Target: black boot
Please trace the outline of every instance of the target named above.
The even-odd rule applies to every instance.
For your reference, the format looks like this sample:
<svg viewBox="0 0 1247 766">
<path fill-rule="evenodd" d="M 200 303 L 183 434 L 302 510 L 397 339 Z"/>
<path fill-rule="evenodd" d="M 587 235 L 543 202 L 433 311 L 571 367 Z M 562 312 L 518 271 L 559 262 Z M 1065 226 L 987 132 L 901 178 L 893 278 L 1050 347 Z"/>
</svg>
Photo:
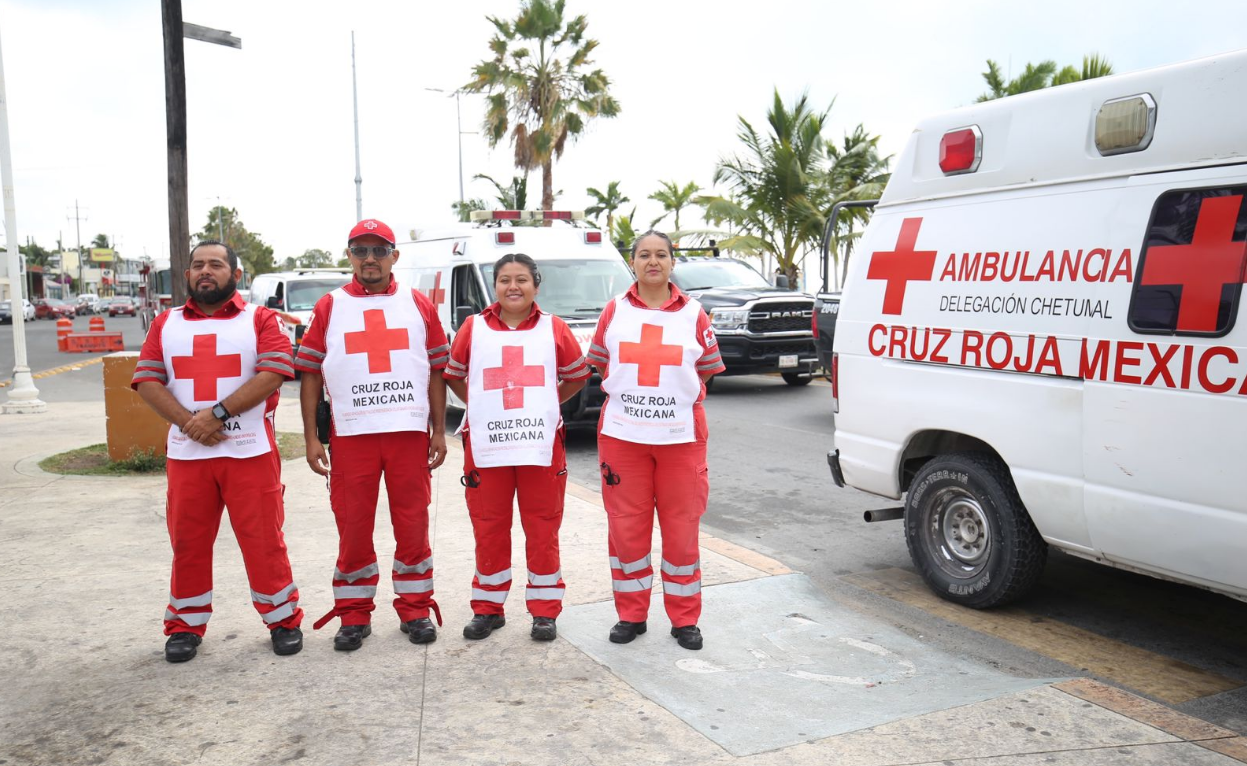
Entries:
<svg viewBox="0 0 1247 766">
<path fill-rule="evenodd" d="M 274 653 L 281 656 L 286 656 L 299 653 L 303 647 L 303 636 L 299 628 L 287 628 L 279 627 L 270 631 L 272 644 Z"/>
<path fill-rule="evenodd" d="M 542 641 L 551 641 L 555 639 L 557 635 L 556 623 L 555 618 L 545 617 L 534 617 L 530 635 L 533 640 Z"/>
<path fill-rule="evenodd" d="M 671 635 L 676 638 L 679 645 L 685 649 L 694 650 L 700 650 L 703 645 L 703 639 L 699 629 L 696 625 L 681 627 L 672 627 L 671 631 Z"/>
<path fill-rule="evenodd" d="M 198 646 L 202 640 L 200 636 L 187 632 L 179 632 L 169 635 L 165 648 L 165 657 L 168 662 L 177 663 L 189 661 L 196 656 Z"/>
<path fill-rule="evenodd" d="M 426 617 L 412 620 L 399 625 L 402 632 L 407 633 L 411 642 L 417 644 L 431 643 L 436 640 L 436 629 L 431 619 Z"/>
<path fill-rule="evenodd" d="M 334 636 L 334 649 L 341 651 L 354 651 L 361 647 L 364 639 L 371 634 L 371 627 L 367 624 L 361 625 L 342 625 Z"/>
<path fill-rule="evenodd" d="M 610 630 L 609 639 L 611 643 L 623 644 L 631 642 L 637 635 L 644 634 L 647 630 L 647 624 L 645 621 L 637 622 L 630 622 L 621 620 Z"/>
<path fill-rule="evenodd" d="M 503 627 L 505 623 L 505 615 L 497 614 L 475 614 L 463 630 L 464 638 L 475 640 L 483 639 L 489 636 L 493 630 Z"/>
</svg>

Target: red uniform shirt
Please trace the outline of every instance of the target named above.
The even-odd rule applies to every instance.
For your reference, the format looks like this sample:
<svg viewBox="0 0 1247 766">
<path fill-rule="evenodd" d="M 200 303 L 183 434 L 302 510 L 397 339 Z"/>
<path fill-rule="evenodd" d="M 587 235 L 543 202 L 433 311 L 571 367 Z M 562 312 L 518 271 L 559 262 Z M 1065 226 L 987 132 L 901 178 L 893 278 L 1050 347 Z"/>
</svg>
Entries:
<svg viewBox="0 0 1247 766">
<path fill-rule="evenodd" d="M 578 343 L 567 324 L 559 317 L 551 316 L 556 346 L 557 379 L 561 381 L 587 379 L 591 374 Z M 450 352 L 450 358 L 445 374 L 447 378 L 467 379 L 470 360 L 472 327 L 479 315 L 472 315 L 461 327 L 454 339 Z M 515 328 L 510 328 L 502 321 L 500 304 L 496 302 L 480 313 L 487 325 L 495 331 L 527 330 L 535 327 L 542 313 L 535 301 L 528 317 Z"/>
<path fill-rule="evenodd" d="M 717 374 L 726 371 L 708 315 L 701 308 L 697 320 L 696 329 L 699 343 L 705 351 L 696 364 L 696 371 L 700 374 Z M 610 300 L 605 307 L 599 319 L 587 358 L 588 362 L 598 366 L 604 379 L 608 374 L 609 354 L 605 341 L 605 335 L 614 315 L 616 303 Z M 631 305 L 642 310 L 674 312 L 683 308 L 691 299 L 674 284 L 670 284 L 670 299 L 658 308 L 649 308 L 639 296 L 636 282 L 623 295 Z M 703 381 L 700 393 L 695 403 L 701 403 L 705 397 L 705 386 Z"/>
<path fill-rule="evenodd" d="M 308 328 L 302 338 L 300 347 L 293 365 L 301 371 L 320 374 L 322 363 L 326 353 L 325 333 L 333 307 L 333 292 L 322 297 L 316 304 Z M 412 294 L 418 309 L 425 322 L 426 348 L 431 369 L 440 370 L 445 368 L 448 360 L 449 346 L 445 332 L 438 318 L 436 309 L 426 296 L 413 289 Z M 364 298 L 395 295 L 399 284 L 392 278 L 385 293 L 368 293 L 356 277 L 342 288 L 350 295 Z"/>
<path fill-rule="evenodd" d="M 269 308 L 256 306 L 254 314 L 257 359 L 255 372 L 274 372 L 289 380 L 295 378 L 292 364 L 292 348 L 277 314 Z M 163 352 L 162 332 L 171 311 L 165 311 L 154 320 L 143 343 L 131 384 L 132 389 L 144 382 L 155 381 L 167 386 L 168 381 Z M 237 316 L 247 305 L 236 292 L 226 303 L 210 316 L 202 313 L 192 297 L 183 307 L 183 317 L 189 321 L 203 321 L 226 320 Z M 279 399 L 280 388 L 266 399 L 265 413 L 274 412 Z"/>
</svg>

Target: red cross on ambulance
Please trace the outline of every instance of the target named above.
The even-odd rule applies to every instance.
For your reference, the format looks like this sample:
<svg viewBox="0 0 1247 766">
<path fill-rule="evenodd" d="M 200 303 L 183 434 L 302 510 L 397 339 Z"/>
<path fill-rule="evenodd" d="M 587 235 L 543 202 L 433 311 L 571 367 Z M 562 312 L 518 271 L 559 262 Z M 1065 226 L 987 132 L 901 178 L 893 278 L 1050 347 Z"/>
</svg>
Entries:
<svg viewBox="0 0 1247 766">
<path fill-rule="evenodd" d="M 937 251 L 931 250 L 919 251 L 915 249 L 918 234 L 923 218 L 903 219 L 895 250 L 873 252 L 867 278 L 886 281 L 882 313 L 896 315 L 902 313 L 907 284 L 911 281 L 931 281 L 936 263 Z"/>
</svg>

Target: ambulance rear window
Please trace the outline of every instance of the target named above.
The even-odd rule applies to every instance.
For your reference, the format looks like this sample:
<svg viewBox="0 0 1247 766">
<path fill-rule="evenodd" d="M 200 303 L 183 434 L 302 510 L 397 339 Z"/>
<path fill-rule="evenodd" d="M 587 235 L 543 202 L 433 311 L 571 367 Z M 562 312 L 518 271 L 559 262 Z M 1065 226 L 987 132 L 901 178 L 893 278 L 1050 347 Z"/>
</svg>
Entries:
<svg viewBox="0 0 1247 766">
<path fill-rule="evenodd" d="M 1221 337 L 1232 330 L 1238 310 L 1247 263 L 1247 186 L 1168 191 L 1157 199 L 1140 255 L 1127 322 L 1136 333 L 1188 336 Z"/>
</svg>

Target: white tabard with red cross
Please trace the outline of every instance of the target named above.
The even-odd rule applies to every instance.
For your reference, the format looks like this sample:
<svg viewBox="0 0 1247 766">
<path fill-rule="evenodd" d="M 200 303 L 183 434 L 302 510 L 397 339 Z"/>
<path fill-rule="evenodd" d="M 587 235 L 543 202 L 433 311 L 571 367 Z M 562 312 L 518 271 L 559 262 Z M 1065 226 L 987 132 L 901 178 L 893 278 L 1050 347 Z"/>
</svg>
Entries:
<svg viewBox="0 0 1247 766">
<path fill-rule="evenodd" d="M 335 434 L 344 436 L 405 431 L 427 431 L 429 409 L 428 388 L 430 375 L 424 319 L 416 305 L 410 289 L 400 285 L 394 294 L 357 297 L 340 288 L 332 292 L 332 309 L 325 333 L 326 355 L 322 363 L 322 372 L 331 401 Z"/>
<path fill-rule="evenodd" d="M 473 460 L 477 466 L 486 467 L 527 465 L 550 466 L 555 435 L 560 419 L 557 385 L 557 353 L 552 318 L 543 313 L 533 328 L 526 330 L 498 331 L 491 329 L 480 315 L 473 320 L 468 381 L 469 390 L 467 416 Z"/>
<path fill-rule="evenodd" d="M 617 299 L 613 318 L 604 335 L 610 361 L 608 375 L 602 386 L 609 395 L 601 423 L 601 433 L 627 441 L 646 444 L 673 444 L 694 442 L 693 407 L 702 388 L 695 366 L 705 350 L 699 342 L 697 330 L 700 304 L 691 298 L 680 310 L 674 312 L 638 309 L 622 296 Z"/>
<path fill-rule="evenodd" d="M 161 342 L 168 377 L 167 388 L 181 405 L 192 411 L 208 409 L 229 396 L 254 376 L 257 359 L 254 305 L 248 304 L 239 314 L 228 319 L 186 320 L 181 306 L 172 310 L 163 326 Z M 199 444 L 171 425 L 167 440 L 167 456 L 172 459 L 196 460 L 220 457 L 249 458 L 268 453 L 273 448 L 265 424 L 265 402 L 261 401 L 256 407 L 228 418 L 223 427 L 229 439 L 210 447 Z"/>
</svg>

